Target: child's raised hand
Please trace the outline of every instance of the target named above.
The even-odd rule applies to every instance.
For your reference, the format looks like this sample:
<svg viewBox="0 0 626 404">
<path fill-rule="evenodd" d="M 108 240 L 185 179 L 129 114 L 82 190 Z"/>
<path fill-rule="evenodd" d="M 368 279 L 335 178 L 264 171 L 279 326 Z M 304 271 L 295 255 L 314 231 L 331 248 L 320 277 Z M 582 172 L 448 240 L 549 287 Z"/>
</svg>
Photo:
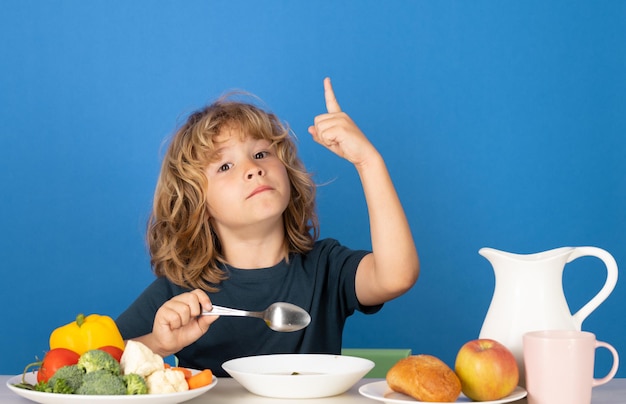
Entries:
<svg viewBox="0 0 626 404">
<path fill-rule="evenodd" d="M 369 141 L 348 115 L 342 111 L 337 101 L 329 78 L 324 79 L 324 90 L 327 113 L 316 116 L 314 121 L 314 125 L 309 127 L 309 132 L 315 141 L 354 164 L 359 165 L 365 162 L 372 153 L 376 153 L 376 151 Z"/>
<path fill-rule="evenodd" d="M 157 311 L 153 325 L 152 335 L 158 342 L 160 350 L 168 352 L 178 352 L 183 348 L 194 342 L 204 334 L 212 323 L 219 317 L 217 316 L 204 316 L 200 315 L 203 310 L 211 310 L 212 306 L 211 302 L 207 294 L 201 290 L 197 289 L 190 292 L 184 293 L 176 296 L 164 303 Z"/>
</svg>

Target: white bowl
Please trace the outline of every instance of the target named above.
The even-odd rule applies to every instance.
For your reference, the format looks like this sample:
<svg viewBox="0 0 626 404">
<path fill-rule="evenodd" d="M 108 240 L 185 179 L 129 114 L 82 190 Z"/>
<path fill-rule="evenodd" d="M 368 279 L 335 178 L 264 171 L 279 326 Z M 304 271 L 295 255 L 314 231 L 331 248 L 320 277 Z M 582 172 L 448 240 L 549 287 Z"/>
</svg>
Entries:
<svg viewBox="0 0 626 404">
<path fill-rule="evenodd" d="M 223 369 L 250 392 L 262 396 L 277 398 L 313 398 L 326 397 L 341 394 L 349 389 L 374 367 L 374 362 L 361 358 L 348 356 L 321 354 L 278 354 L 245 357 L 230 360 L 222 364 Z"/>
</svg>

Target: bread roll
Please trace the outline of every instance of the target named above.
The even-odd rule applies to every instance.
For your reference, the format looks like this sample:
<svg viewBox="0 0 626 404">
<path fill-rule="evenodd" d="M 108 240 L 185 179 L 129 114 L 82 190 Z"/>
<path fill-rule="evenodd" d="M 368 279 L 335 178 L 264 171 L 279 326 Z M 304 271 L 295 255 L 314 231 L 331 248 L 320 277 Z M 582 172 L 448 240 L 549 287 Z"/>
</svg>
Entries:
<svg viewBox="0 0 626 404">
<path fill-rule="evenodd" d="M 398 361 L 388 372 L 386 376 L 387 383 L 392 390 L 408 395 L 419 401 L 428 402 L 454 402 L 459 397 L 461 390 L 461 383 L 455 372 L 439 359 L 430 355 L 413 355 Z"/>
</svg>

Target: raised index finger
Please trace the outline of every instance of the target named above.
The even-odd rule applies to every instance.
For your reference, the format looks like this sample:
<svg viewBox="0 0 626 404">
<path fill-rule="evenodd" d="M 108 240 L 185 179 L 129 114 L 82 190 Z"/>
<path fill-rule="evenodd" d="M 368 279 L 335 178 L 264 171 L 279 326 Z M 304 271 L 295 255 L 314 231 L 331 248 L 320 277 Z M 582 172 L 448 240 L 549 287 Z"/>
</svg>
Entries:
<svg viewBox="0 0 626 404">
<path fill-rule="evenodd" d="M 341 108 L 336 99 L 333 88 L 329 77 L 324 79 L 324 88 L 325 100 L 328 113 L 332 113 L 341 112 Z"/>
</svg>

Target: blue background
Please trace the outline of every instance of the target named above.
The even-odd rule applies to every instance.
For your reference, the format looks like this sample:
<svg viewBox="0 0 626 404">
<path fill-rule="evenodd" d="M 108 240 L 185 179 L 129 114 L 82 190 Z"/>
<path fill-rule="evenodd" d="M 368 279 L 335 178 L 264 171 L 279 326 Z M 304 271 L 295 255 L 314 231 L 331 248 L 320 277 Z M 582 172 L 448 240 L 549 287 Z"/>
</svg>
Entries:
<svg viewBox="0 0 626 404">
<path fill-rule="evenodd" d="M 323 237 L 334 237 L 354 248 L 370 248 L 366 210 L 357 174 L 349 164 L 313 142 L 306 131 L 315 116 L 324 111 L 322 78 L 331 75 L 341 104 L 384 155 L 404 205 L 421 258 L 422 275 L 415 287 L 374 316 L 354 315 L 346 326 L 345 347 L 404 347 L 439 356 L 452 366 L 459 346 L 477 337 L 494 290 L 494 276 L 490 263 L 476 253 L 483 245 L 524 254 L 565 246 L 591 245 L 607 249 L 622 266 L 626 261 L 626 3 L 622 1 L 230 1 L 54 1 L 4 0 L 0 5 L 0 266 L 2 273 L 0 353 L 0 374 L 14 374 L 46 350 L 50 330 L 71 321 L 78 312 L 118 315 L 153 279 L 143 237 L 165 140 L 189 113 L 233 88 L 253 92 L 290 125 L 298 137 L 301 156 L 319 184 L 319 208 Z M 626 359 L 626 288 L 621 280 L 610 296 L 582 325 L 616 347 Z M 592 297 L 604 282 L 605 273 L 600 261 L 586 257 L 566 266 L 564 287 L 572 313 Z M 599 351 L 596 373 L 607 372 L 610 356 Z"/>
</svg>

